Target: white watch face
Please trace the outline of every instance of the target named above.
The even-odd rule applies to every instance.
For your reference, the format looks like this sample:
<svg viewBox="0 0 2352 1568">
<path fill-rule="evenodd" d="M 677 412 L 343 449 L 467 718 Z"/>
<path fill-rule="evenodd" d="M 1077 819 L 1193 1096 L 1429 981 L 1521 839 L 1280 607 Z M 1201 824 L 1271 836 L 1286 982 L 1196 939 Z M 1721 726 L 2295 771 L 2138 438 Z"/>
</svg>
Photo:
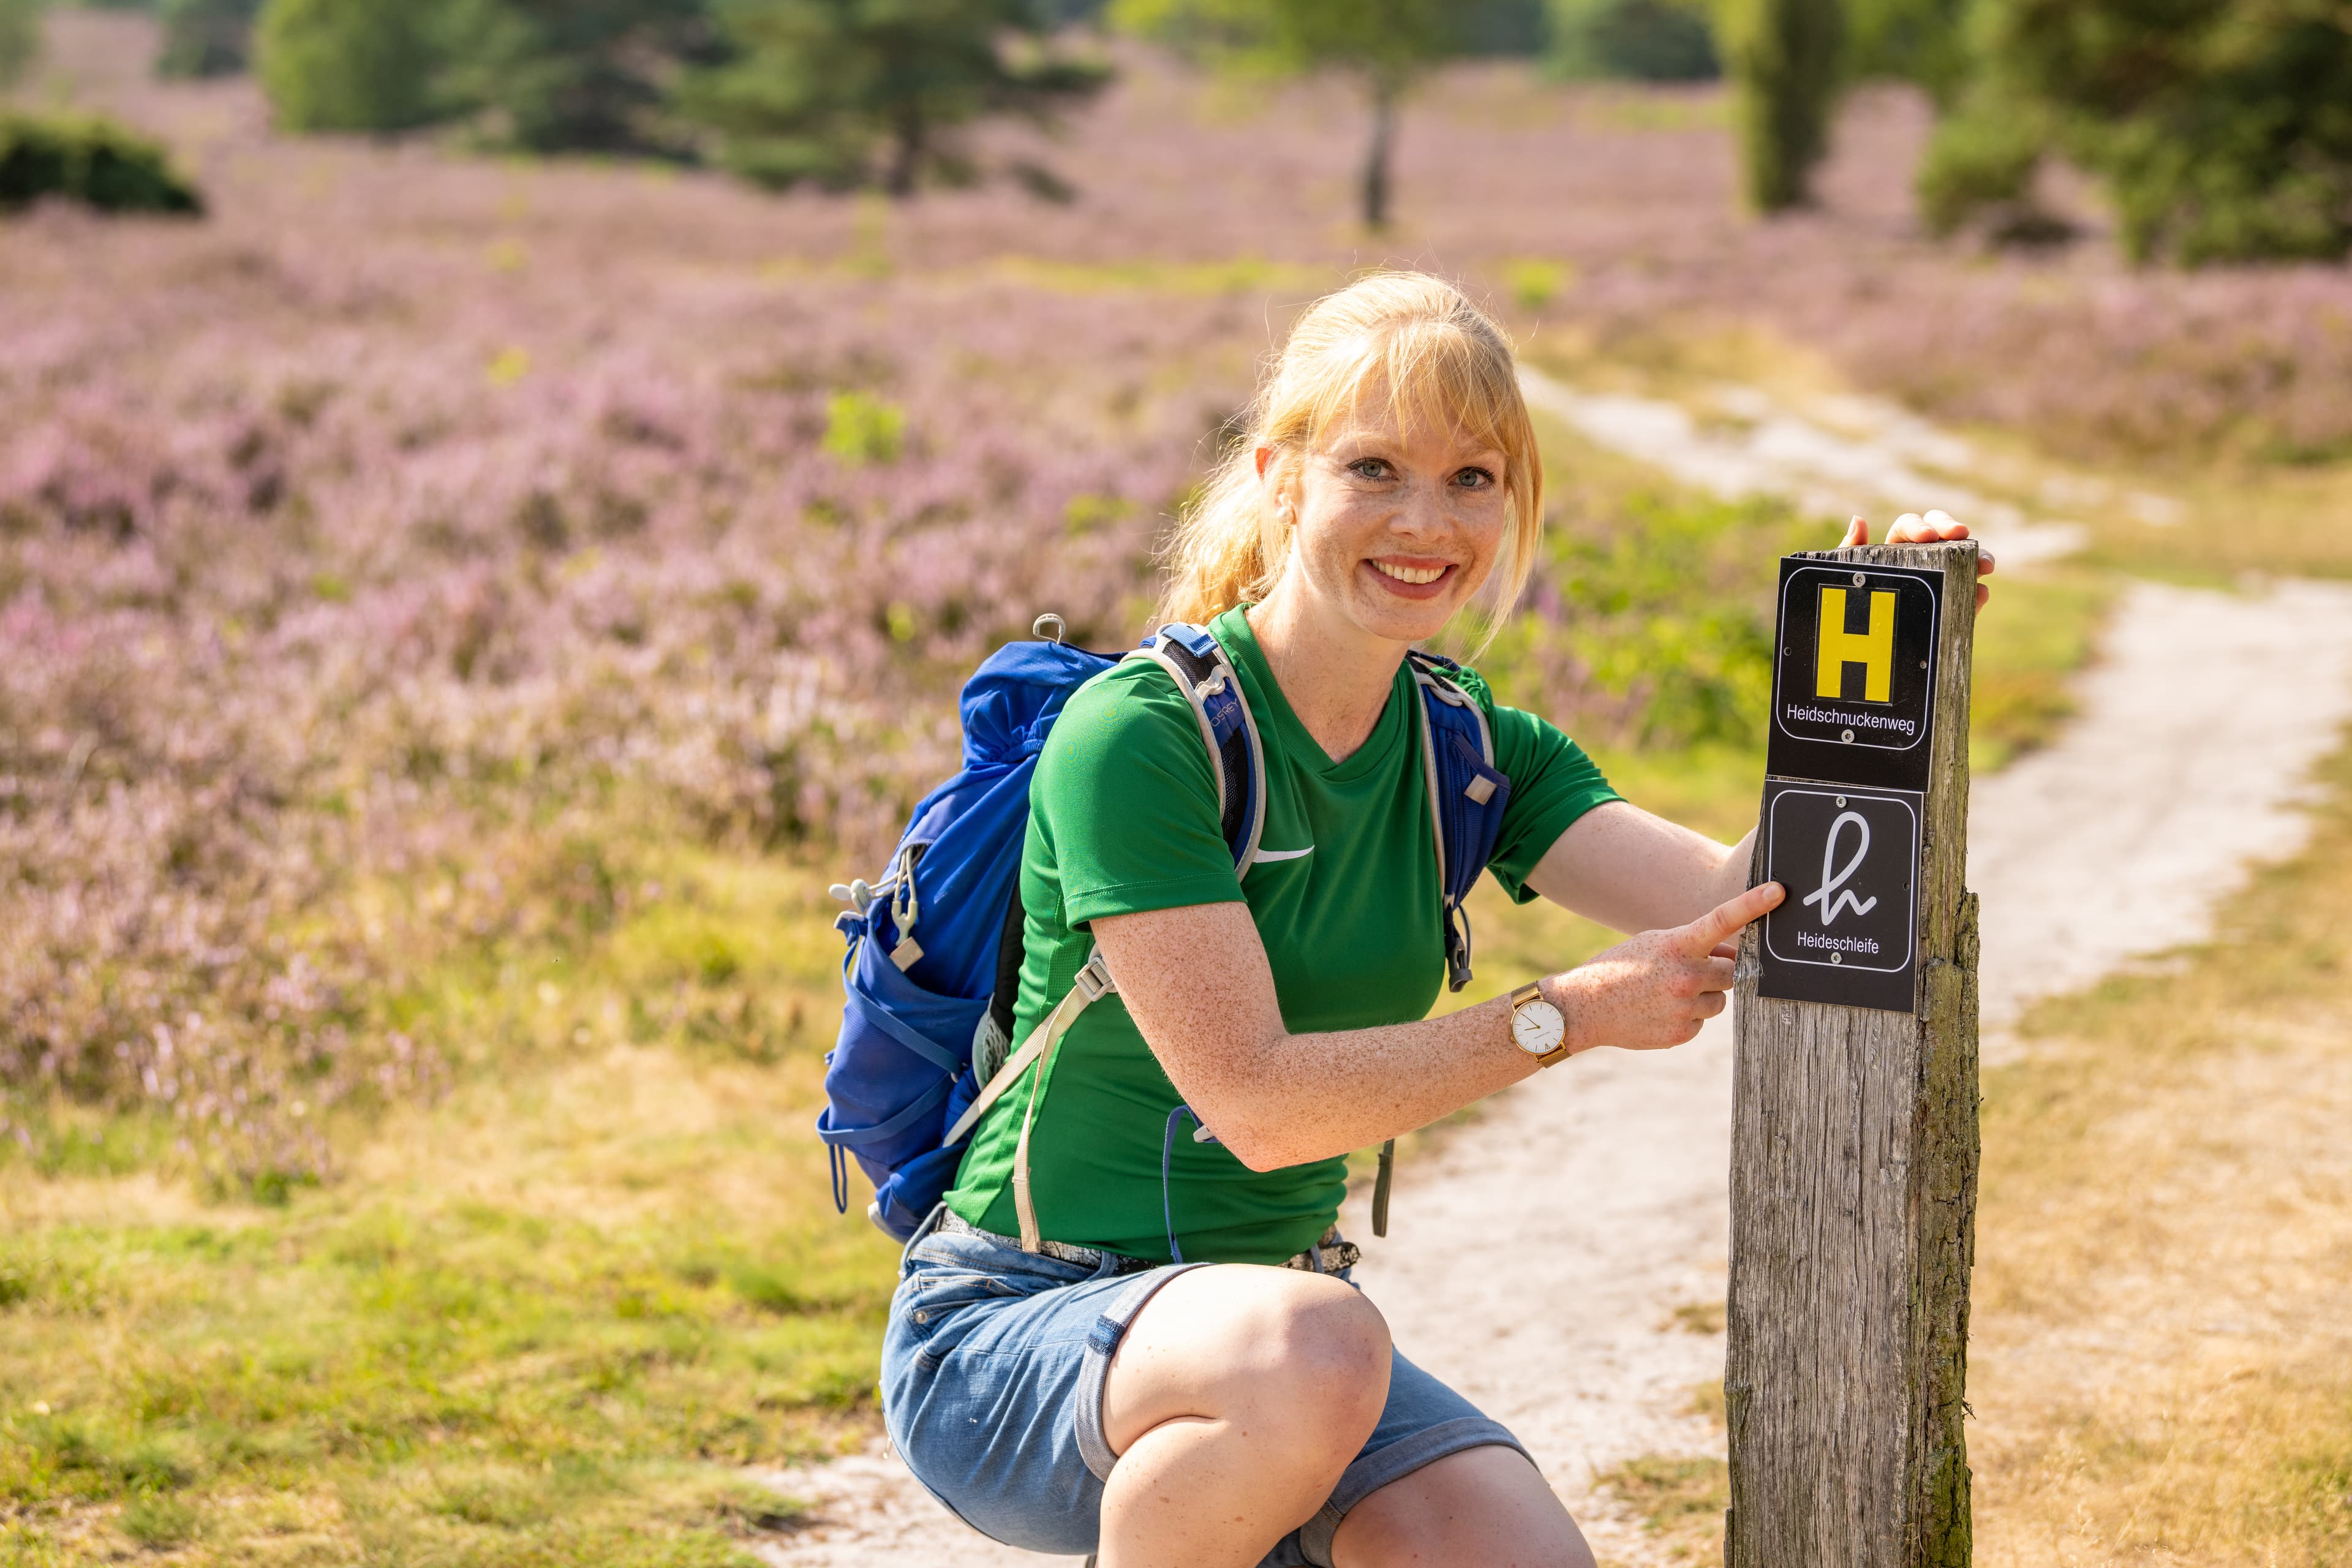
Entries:
<svg viewBox="0 0 2352 1568">
<path fill-rule="evenodd" d="M 1512 1026 L 1515 1042 L 1523 1050 L 1533 1056 L 1547 1055 L 1559 1047 L 1564 1037 L 1564 1019 L 1559 1011 L 1549 1002 L 1541 999 L 1531 999 L 1514 1009 Z"/>
</svg>

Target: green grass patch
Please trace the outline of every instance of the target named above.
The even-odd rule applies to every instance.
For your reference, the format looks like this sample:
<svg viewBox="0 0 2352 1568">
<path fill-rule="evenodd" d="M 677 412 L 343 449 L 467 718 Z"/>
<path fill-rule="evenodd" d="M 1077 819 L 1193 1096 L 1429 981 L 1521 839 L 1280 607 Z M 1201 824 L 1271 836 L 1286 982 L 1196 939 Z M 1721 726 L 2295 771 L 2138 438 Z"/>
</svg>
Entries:
<svg viewBox="0 0 2352 1568">
<path fill-rule="evenodd" d="M 589 857 L 559 841 L 542 864 L 516 862 L 541 889 L 478 942 L 433 944 L 394 991 L 358 1000 L 358 1026 L 404 1031 L 453 1064 L 436 1101 L 398 1098 L 341 1107 L 333 1120 L 340 1165 L 330 1182 L 261 1192 L 210 1184 L 142 1117 L 56 1104 L 36 1158 L 0 1163 L 0 1563 L 94 1561 L 136 1548 L 190 1562 L 737 1564 L 746 1538 L 789 1524 L 793 1508 L 740 1473 L 824 1453 L 867 1433 L 894 1249 L 857 1215 L 834 1213 L 822 1151 L 808 1130 L 837 1012 L 837 943 L 819 874 L 791 861 L 716 853 L 617 830 Z M 463 889 L 430 868 L 409 881 L 360 890 L 386 940 L 465 912 Z"/>
<path fill-rule="evenodd" d="M 32 1529 L 114 1505 L 118 1532 L 146 1548 L 184 1547 L 196 1562 L 240 1562 L 271 1529 L 247 1502 L 258 1497 L 299 1514 L 322 1494 L 338 1499 L 328 1561 L 719 1563 L 740 1561 L 733 1535 L 780 1526 L 788 1505 L 739 1484 L 739 1468 L 818 1455 L 868 1426 L 878 1331 L 892 1280 L 889 1248 L 859 1221 L 834 1215 L 793 1105 L 728 1068 L 716 1079 L 670 1052 L 631 1052 L 625 1072 L 586 1068 L 541 1102 L 537 1127 L 520 1132 L 517 1100 L 483 1090 L 390 1139 L 363 1180 L 295 1196 L 283 1209 L 223 1211 L 220 1225 L 152 1225 L 123 1215 L 21 1220 L 11 1228 L 0 1376 L 0 1497 Z M 15 1184 L 11 1207 L 106 1204 L 105 1183 L 44 1194 Z M 711 1134 L 686 1144 L 674 1136 L 682 1113 Z M 632 1103 L 668 1129 L 631 1129 Z M 53 1541 L 79 1561 L 78 1537 L 60 1529 Z"/>
<path fill-rule="evenodd" d="M 1718 1526 L 1729 1499 L 1727 1466 L 1724 1460 L 1713 1457 L 1647 1456 L 1630 1460 L 1597 1477 L 1595 1485 L 1612 1491 L 1632 1506 L 1653 1532 L 1684 1529 L 1697 1521 L 1710 1521 Z"/>
</svg>

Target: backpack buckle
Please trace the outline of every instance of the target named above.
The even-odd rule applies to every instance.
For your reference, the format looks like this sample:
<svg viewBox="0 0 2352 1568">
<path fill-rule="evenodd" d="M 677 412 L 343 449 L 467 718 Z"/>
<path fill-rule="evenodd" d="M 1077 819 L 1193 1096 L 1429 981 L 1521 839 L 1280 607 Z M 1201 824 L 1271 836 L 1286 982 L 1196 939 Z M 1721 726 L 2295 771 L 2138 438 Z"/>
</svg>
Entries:
<svg viewBox="0 0 2352 1568">
<path fill-rule="evenodd" d="M 1117 987 L 1098 950 L 1089 957 L 1074 980 L 1072 988 L 1083 996 L 1086 1004 L 1090 1005 L 1103 994 L 1116 993 Z"/>
</svg>

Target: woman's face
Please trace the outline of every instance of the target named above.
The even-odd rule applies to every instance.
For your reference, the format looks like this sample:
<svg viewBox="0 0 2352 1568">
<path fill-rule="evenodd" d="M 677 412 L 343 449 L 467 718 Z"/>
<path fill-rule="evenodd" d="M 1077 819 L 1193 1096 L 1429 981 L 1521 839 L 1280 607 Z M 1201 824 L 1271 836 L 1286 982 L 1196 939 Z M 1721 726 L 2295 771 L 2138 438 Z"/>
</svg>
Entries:
<svg viewBox="0 0 2352 1568">
<path fill-rule="evenodd" d="M 1397 426 L 1384 398 L 1376 396 L 1291 465 L 1277 464 L 1272 447 L 1258 451 L 1259 470 L 1274 489 L 1268 499 L 1295 532 L 1285 584 L 1305 594 L 1325 614 L 1336 613 L 1365 632 L 1400 644 L 1434 637 L 1485 582 L 1503 544 L 1510 516 L 1504 454 L 1455 429 Z"/>
</svg>

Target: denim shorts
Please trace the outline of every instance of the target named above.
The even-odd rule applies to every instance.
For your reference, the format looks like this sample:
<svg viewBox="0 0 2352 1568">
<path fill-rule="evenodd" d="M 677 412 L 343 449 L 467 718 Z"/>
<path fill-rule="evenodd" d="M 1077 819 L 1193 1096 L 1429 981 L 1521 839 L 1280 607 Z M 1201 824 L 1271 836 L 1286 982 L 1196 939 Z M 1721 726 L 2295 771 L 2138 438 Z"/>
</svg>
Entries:
<svg viewBox="0 0 2352 1568">
<path fill-rule="evenodd" d="M 969 1525 L 1003 1543 L 1046 1554 L 1077 1556 L 1097 1552 L 1104 1484 L 1115 1464 L 1101 1423 L 1108 1365 L 1127 1327 L 1158 1289 L 1193 1264 L 1120 1275 L 1024 1251 L 985 1237 L 934 1232 L 935 1215 L 907 1247 L 884 1343 L 880 1388 L 892 1446 L 929 1491 Z M 1381 1488 L 1446 1455 L 1486 1445 L 1526 1451 L 1510 1432 L 1400 1354 L 1393 1357 L 1387 1402 L 1376 1428 L 1318 1514 L 1276 1545 L 1260 1568 L 1330 1568 L 1332 1539 L 1347 1510 Z"/>
</svg>

